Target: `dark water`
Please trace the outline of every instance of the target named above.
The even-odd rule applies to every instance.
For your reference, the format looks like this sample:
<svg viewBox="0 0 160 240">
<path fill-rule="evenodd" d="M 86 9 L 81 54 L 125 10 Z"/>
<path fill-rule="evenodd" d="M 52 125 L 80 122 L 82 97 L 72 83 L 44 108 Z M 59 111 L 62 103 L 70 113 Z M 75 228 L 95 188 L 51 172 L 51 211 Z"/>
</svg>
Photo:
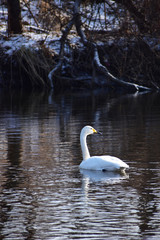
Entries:
<svg viewBox="0 0 160 240">
<path fill-rule="evenodd" d="M 160 239 L 160 95 L 154 93 L 142 94 L 109 96 L 105 93 L 90 92 L 86 93 L 75 93 L 56 96 L 52 94 L 42 93 L 32 93 L 27 95 L 15 92 L 7 93 L 2 91 L 0 97 L 0 239 L 22 240 L 26 239 L 47 240 L 54 239 L 58 240 L 73 239 L 123 239 L 142 239 L 147 240 Z M 89 123 L 104 134 L 100 136 L 88 136 L 88 143 L 91 155 L 109 154 L 119 157 L 131 166 L 124 177 L 117 174 L 80 171 L 78 167 L 82 159 L 79 141 L 79 134 L 82 127 Z"/>
</svg>

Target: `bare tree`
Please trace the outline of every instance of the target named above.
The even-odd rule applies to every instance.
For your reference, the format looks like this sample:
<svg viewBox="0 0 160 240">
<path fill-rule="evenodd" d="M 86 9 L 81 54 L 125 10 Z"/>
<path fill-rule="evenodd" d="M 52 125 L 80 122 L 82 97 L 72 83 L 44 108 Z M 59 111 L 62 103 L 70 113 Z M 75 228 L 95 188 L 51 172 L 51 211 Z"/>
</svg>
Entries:
<svg viewBox="0 0 160 240">
<path fill-rule="evenodd" d="M 21 12 L 20 1 L 18 0 L 7 0 L 8 10 L 8 32 L 9 36 L 11 34 L 21 34 L 22 32 L 22 27 L 21 16 Z"/>
</svg>

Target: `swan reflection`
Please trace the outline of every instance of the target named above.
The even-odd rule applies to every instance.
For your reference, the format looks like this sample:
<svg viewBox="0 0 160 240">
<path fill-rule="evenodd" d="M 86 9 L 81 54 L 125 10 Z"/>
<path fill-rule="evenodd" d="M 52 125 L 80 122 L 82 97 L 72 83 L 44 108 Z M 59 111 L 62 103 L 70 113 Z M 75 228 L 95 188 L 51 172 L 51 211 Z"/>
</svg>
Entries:
<svg viewBox="0 0 160 240">
<path fill-rule="evenodd" d="M 90 200 L 88 199 L 90 199 L 89 194 L 89 190 L 91 186 L 92 189 L 92 183 L 102 183 L 106 185 L 116 184 L 119 183 L 125 179 L 129 178 L 129 177 L 125 172 L 121 173 L 112 172 L 106 171 L 94 171 L 90 170 L 80 169 L 80 173 L 81 173 L 83 178 L 82 181 L 82 191 L 84 199 L 84 205 L 87 207 Z"/>
<path fill-rule="evenodd" d="M 104 171 L 94 171 L 90 170 L 80 169 L 80 173 L 82 174 L 83 178 L 83 179 L 87 179 L 92 182 L 103 182 L 101 181 L 106 182 L 113 183 L 121 181 L 123 179 L 129 178 L 129 175 L 126 174 L 126 172 L 120 173 Z"/>
</svg>

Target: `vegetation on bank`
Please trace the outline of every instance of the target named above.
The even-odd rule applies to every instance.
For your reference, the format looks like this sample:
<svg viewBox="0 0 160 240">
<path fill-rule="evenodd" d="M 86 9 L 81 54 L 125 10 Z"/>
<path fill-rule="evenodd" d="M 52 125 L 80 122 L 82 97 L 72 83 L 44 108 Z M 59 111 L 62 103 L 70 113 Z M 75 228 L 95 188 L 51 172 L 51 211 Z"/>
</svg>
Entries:
<svg viewBox="0 0 160 240">
<path fill-rule="evenodd" d="M 1 86 L 9 87 L 48 88 L 53 87 L 57 90 L 88 88 L 109 88 L 112 90 L 120 90 L 131 92 L 153 89 L 159 90 L 160 84 L 159 76 L 160 70 L 160 44 L 159 40 L 160 28 L 160 18 L 159 14 L 160 4 L 157 0 L 104 0 L 86 1 L 82 0 L 68 1 L 39 0 L 35 1 L 25 0 L 21 1 L 17 0 L 9 0 L 6 2 L 1 0 L 1 11 L 4 15 L 0 31 L 0 82 Z"/>
</svg>

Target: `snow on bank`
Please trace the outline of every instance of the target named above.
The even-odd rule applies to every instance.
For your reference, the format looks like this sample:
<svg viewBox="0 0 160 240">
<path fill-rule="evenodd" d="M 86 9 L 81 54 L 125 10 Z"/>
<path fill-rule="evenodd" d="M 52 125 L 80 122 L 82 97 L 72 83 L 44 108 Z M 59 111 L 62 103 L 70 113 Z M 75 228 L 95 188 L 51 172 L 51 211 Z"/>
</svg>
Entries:
<svg viewBox="0 0 160 240">
<path fill-rule="evenodd" d="M 0 40 L 0 47 L 4 49 L 6 54 L 9 56 L 12 56 L 14 52 L 19 50 L 23 47 L 30 49 L 34 48 L 34 50 L 39 50 L 41 41 L 44 41 L 46 37 L 44 34 L 28 33 L 21 35 L 15 35 L 6 39 L 5 42 L 3 36 Z M 48 35 L 46 41 L 45 40 L 45 45 L 48 49 L 49 48 L 54 51 L 56 54 L 57 52 L 58 54 L 60 45 L 59 44 L 59 37 L 54 37 L 56 36 Z"/>
<path fill-rule="evenodd" d="M 7 28 L 7 16 L 8 12 L 6 7 L 2 5 L 0 7 L 0 14 L 1 12 L 0 19 L 1 23 L 0 24 L 0 46 L 4 51 L 6 55 L 11 56 L 17 51 L 21 49 L 22 47 L 30 49 L 38 50 L 41 48 L 41 44 L 47 48 L 53 53 L 54 51 L 54 54 L 58 54 L 60 49 L 60 40 L 62 33 L 60 32 L 54 31 L 50 31 L 50 32 L 45 29 L 44 30 L 41 26 L 37 27 L 34 21 L 27 12 L 29 10 L 24 6 L 23 5 L 22 12 L 22 20 L 28 23 L 28 25 L 23 25 L 23 34 L 17 35 L 15 35 L 8 37 Z M 76 45 L 79 41 L 79 37 L 76 36 L 74 31 L 71 31 L 71 35 L 68 38 L 70 46 Z M 31 5 L 31 9 L 34 14 L 36 14 L 36 7 L 37 5 L 33 1 Z"/>
<path fill-rule="evenodd" d="M 10 38 L 6 41 L 2 40 L 0 40 L 0 45 L 4 50 L 5 48 L 5 53 L 10 56 L 14 54 L 13 53 L 23 47 L 29 48 L 32 47 L 36 47 L 37 49 L 37 45 L 36 43 L 33 39 L 29 39 L 29 38 L 22 35 L 16 35 L 18 36 L 14 36 Z"/>
<path fill-rule="evenodd" d="M 21 2 L 22 11 L 21 12 L 22 17 L 22 21 L 26 23 L 23 26 L 23 34 L 21 35 L 16 35 L 8 37 L 7 29 L 7 25 L 8 11 L 6 5 L 1 2 L 1 0 L 0 1 L 0 46 L 4 51 L 6 55 L 11 56 L 12 56 L 14 52 L 20 50 L 22 47 L 31 49 L 38 50 L 40 49 L 40 45 L 43 41 L 45 46 L 46 47 L 57 53 L 59 52 L 60 44 L 59 42 L 60 38 L 60 34 L 56 33 L 49 32 L 41 28 L 41 26 L 37 27 L 35 22 L 31 15 L 30 17 L 29 9 L 35 17 L 37 15 L 39 10 L 38 8 L 37 1 L 32 1 L 30 5 L 30 8 L 26 7 L 25 3 Z"/>
<path fill-rule="evenodd" d="M 21 1 L 21 5 L 22 11 L 21 10 L 22 19 L 24 31 L 23 35 L 16 35 L 8 38 L 6 37 L 7 33 L 7 18 L 8 12 L 5 4 L 2 4 L 1 0 L 0 1 L 0 47 L 4 49 L 6 54 L 9 56 L 13 55 L 14 52 L 19 50 L 23 47 L 31 49 L 40 50 L 40 44 L 43 42 L 45 46 L 49 49 L 49 51 L 53 52 L 57 55 L 59 53 L 61 32 L 49 32 L 48 30 L 44 29 L 40 22 L 39 25 L 37 28 L 36 18 L 37 20 L 40 10 L 40 1 L 30 1 L 29 5 L 24 2 L 26 1 Z M 76 46 L 83 47 L 83 45 L 80 41 L 80 38 L 76 35 L 73 29 L 68 37 L 70 47 L 74 47 Z M 144 37 L 143 39 L 150 47 L 152 49 L 159 51 L 160 49 L 160 43 L 159 39 L 148 37 Z M 93 28 L 92 24 L 96 24 L 95 23 L 94 17 L 96 18 L 98 9 L 102 5 L 96 5 L 92 6 L 88 6 L 88 14 L 90 14 L 94 11 L 93 21 L 89 22 L 87 26 Z M 119 38 L 116 42 L 117 45 L 125 47 L 125 43 L 129 40 L 124 38 Z M 109 36 L 105 43 L 106 44 L 110 45 L 115 44 L 115 39 L 110 37 Z M 113 28 L 106 30 L 113 30 L 114 26 L 118 30 L 118 24 L 113 24 L 111 16 L 107 20 Z M 104 10 L 100 8 L 100 16 L 102 23 L 106 20 L 104 16 Z M 57 6 L 61 6 L 61 1 L 59 0 L 54 1 Z M 103 41 L 98 41 L 97 44 L 102 46 L 104 43 Z M 101 29 L 101 26 L 97 26 L 98 29 Z M 90 20 L 90 15 L 88 15 L 88 19 Z M 111 1 L 112 5 L 115 2 Z M 99 23 L 98 18 L 96 23 Z M 91 9 L 94 7 L 96 9 Z M 69 50 L 66 48 L 67 52 Z"/>
</svg>

